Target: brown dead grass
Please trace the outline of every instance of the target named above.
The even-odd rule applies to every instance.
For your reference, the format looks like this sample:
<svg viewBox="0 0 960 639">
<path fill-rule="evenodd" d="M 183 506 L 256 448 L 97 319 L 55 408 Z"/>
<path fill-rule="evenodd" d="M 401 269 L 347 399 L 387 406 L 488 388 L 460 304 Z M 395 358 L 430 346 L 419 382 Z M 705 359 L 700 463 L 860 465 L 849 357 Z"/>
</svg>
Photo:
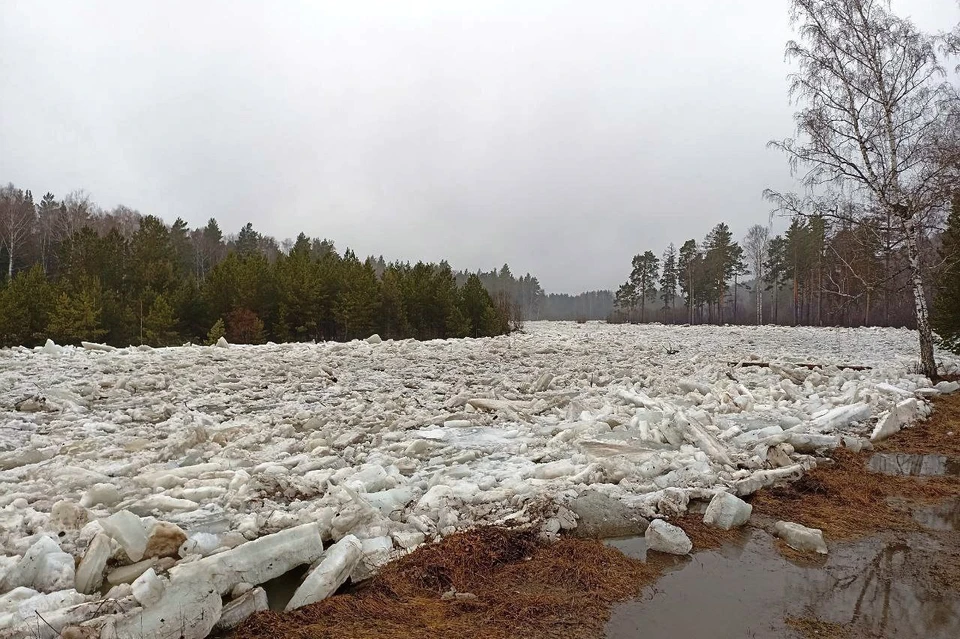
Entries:
<svg viewBox="0 0 960 639">
<path fill-rule="evenodd" d="M 757 513 L 822 529 L 829 538 L 850 539 L 881 530 L 917 530 L 919 526 L 906 511 L 890 506 L 888 498 L 902 497 L 914 502 L 934 502 L 960 494 L 960 477 L 922 477 L 892 476 L 869 472 L 865 468 L 870 452 L 857 454 L 838 448 L 833 455 L 835 466 L 816 468 L 798 481 L 783 487 L 760 491 L 751 501 Z M 960 431 L 960 394 L 935 399 L 935 414 L 930 420 L 900 432 L 877 447 L 884 452 L 904 452 L 918 454 L 952 454 L 956 441 L 945 433 Z"/>
<path fill-rule="evenodd" d="M 353 593 L 340 595 L 290 613 L 259 613 L 230 635 L 235 639 L 298 638 L 309 639 L 356 638 L 404 639 L 425 636 L 488 639 L 564 637 L 575 638 L 601 637 L 612 603 L 637 596 L 645 585 L 654 581 L 664 567 L 655 560 L 645 564 L 593 540 L 564 539 L 552 544 L 541 544 L 533 533 L 495 528 L 483 528 L 453 536 L 423 548 L 389 565 L 366 586 Z M 476 595 L 476 599 L 442 600 L 441 594 L 449 590 Z"/>
<path fill-rule="evenodd" d="M 938 478 L 900 477 L 867 472 L 864 467 L 869 454 L 855 454 L 839 448 L 834 454 L 835 466 L 815 469 L 796 482 L 785 486 L 759 492 L 752 501 L 756 513 L 821 529 L 832 539 L 849 539 L 880 530 L 916 530 L 918 526 L 907 513 L 888 504 L 888 497 L 902 496 L 915 501 L 935 501 L 957 495 L 960 490 L 960 479 L 947 477 Z"/>
<path fill-rule="evenodd" d="M 913 454 L 939 454 L 960 459 L 960 392 L 934 399 L 935 410 L 931 418 L 912 427 L 901 431 L 889 439 L 882 442 L 876 447 L 879 452 L 893 452 Z"/>
</svg>

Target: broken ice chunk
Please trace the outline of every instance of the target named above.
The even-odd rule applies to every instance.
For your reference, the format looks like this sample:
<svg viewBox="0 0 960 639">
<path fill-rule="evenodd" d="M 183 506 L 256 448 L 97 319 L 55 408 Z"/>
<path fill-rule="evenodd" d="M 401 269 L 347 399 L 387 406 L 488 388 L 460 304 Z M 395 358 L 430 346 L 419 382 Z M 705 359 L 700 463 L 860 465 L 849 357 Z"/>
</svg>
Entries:
<svg viewBox="0 0 960 639">
<path fill-rule="evenodd" d="M 91 542 L 76 571 L 75 580 L 75 587 L 78 592 L 89 594 L 99 589 L 103 582 L 105 566 L 112 553 L 110 537 L 104 533 L 98 533 Z"/>
<path fill-rule="evenodd" d="M 703 523 L 725 530 L 741 526 L 747 522 L 752 512 L 752 506 L 739 498 L 727 492 L 719 492 L 711 499 L 703 518 Z"/>
<path fill-rule="evenodd" d="M 150 558 L 133 564 L 119 567 L 109 572 L 106 577 L 107 583 L 112 586 L 127 583 L 131 583 L 149 569 L 153 568 L 157 563 L 157 558 Z"/>
<path fill-rule="evenodd" d="M 262 587 L 253 588 L 224 605 L 220 618 L 216 625 L 217 630 L 228 630 L 237 626 L 253 614 L 268 609 L 268 601 L 266 592 Z"/>
<path fill-rule="evenodd" d="M 164 590 L 164 583 L 157 575 L 153 568 L 150 568 L 136 579 L 132 584 L 132 591 L 133 595 L 140 604 L 146 608 L 156 604 L 162 597 Z"/>
<path fill-rule="evenodd" d="M 171 569 L 171 579 L 202 581 L 210 580 L 221 594 L 226 594 L 238 583 L 244 582 L 256 585 L 280 576 L 298 566 L 312 563 L 324 552 L 318 523 L 310 523 L 281 531 L 243 544 L 233 549 L 189 563 L 181 563 Z"/>
<path fill-rule="evenodd" d="M 692 542 L 682 529 L 658 518 L 651 521 L 645 532 L 645 539 L 649 550 L 679 555 L 687 555 L 692 549 Z"/>
<path fill-rule="evenodd" d="M 37 573 L 33 583 L 35 589 L 41 592 L 50 593 L 74 588 L 75 575 L 75 562 L 71 555 L 58 549 L 57 552 L 48 553 L 43 555 L 40 560 Z"/>
<path fill-rule="evenodd" d="M 83 493 L 80 502 L 81 506 L 89 508 L 97 505 L 112 506 L 119 502 L 121 498 L 119 491 L 114 485 L 105 483 L 99 483 L 92 486 Z"/>
<path fill-rule="evenodd" d="M 339 586 L 343 584 L 353 571 L 363 554 L 363 545 L 354 535 L 348 535 L 324 552 L 322 559 L 317 566 L 312 569 L 286 606 L 285 610 L 293 610 L 324 599 L 334 593 Z"/>
<path fill-rule="evenodd" d="M 19 560 L 7 573 L 2 584 L 0 584 L 0 590 L 6 591 L 20 586 L 33 588 L 35 582 L 43 564 L 44 557 L 49 554 L 54 554 L 62 552 L 58 543 L 49 537 L 42 536 L 32 544 L 23 556 Z"/>
<path fill-rule="evenodd" d="M 810 551 L 814 551 L 820 554 L 827 554 L 828 550 L 824 540 L 822 531 L 818 529 L 809 528 L 796 523 L 783 521 L 778 521 L 775 525 L 776 534 L 790 547 L 802 552 Z"/>
<path fill-rule="evenodd" d="M 140 518 L 127 510 L 122 510 L 100 521 L 104 531 L 120 544 L 131 561 L 138 562 L 143 558 L 147 543 L 147 536 Z"/>
<path fill-rule="evenodd" d="M 849 405 L 842 405 L 832 409 L 813 420 L 813 426 L 822 431 L 829 431 L 844 427 L 854 422 L 863 421 L 869 418 L 872 414 L 872 408 L 867 404 L 862 402 Z"/>
</svg>

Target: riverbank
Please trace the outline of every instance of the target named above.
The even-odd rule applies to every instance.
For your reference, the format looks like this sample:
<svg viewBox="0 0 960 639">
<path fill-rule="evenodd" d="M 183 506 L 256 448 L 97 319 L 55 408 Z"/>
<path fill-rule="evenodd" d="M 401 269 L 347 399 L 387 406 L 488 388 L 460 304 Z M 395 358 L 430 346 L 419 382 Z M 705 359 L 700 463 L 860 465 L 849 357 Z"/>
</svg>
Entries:
<svg viewBox="0 0 960 639">
<path fill-rule="evenodd" d="M 960 475 L 960 393 L 935 399 L 934 417 L 899 433 L 868 451 L 854 453 L 840 449 L 797 483 L 757 492 L 750 524 L 744 529 L 723 532 L 705 526 L 692 514 L 678 520 L 695 544 L 691 558 L 645 552 L 642 537 L 609 543 L 569 538 L 545 545 L 530 531 L 485 528 L 457 535 L 420 549 L 393 563 L 367 583 L 293 613 L 260 612 L 229 635 L 232 639 L 368 637 L 403 639 L 433 634 L 437 636 L 492 639 L 512 637 L 628 637 L 643 629 L 646 637 L 710 630 L 710 636 L 801 637 L 953 637 L 960 614 Z M 791 551 L 766 531 L 779 518 L 823 529 L 831 553 L 824 559 Z"/>
</svg>

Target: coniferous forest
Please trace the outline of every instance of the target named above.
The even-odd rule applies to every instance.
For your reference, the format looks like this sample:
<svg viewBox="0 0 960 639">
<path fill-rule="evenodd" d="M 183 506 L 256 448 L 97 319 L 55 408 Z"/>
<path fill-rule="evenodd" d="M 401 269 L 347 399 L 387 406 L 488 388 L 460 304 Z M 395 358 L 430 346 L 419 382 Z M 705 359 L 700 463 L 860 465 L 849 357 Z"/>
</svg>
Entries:
<svg viewBox="0 0 960 639">
<path fill-rule="evenodd" d="M 74 193 L 59 201 L 49 192 L 36 203 L 30 191 L 8 185 L 0 191 L 1 263 L 6 266 L 0 296 L 0 345 L 37 345 L 49 338 L 64 345 L 93 340 L 114 345 L 146 344 L 156 346 L 214 342 L 222 336 L 234 343 L 262 343 L 268 341 L 346 340 L 379 334 L 384 338 L 426 339 L 501 335 L 519 326 L 520 311 L 505 292 L 489 293 L 476 274 L 455 274 L 447 263 L 384 263 L 383 258 L 362 260 L 348 249 L 339 254 L 332 241 L 301 236 L 281 244 L 247 224 L 234 235 L 226 235 L 214 218 L 201 228 L 191 229 L 181 218 L 168 226 L 161 219 L 122 207 L 106 212 L 98 209 L 83 193 Z"/>
<path fill-rule="evenodd" d="M 913 326 L 913 305 L 902 239 L 882 218 L 869 218 L 858 225 L 831 224 L 821 217 L 794 217 L 784 234 L 772 236 L 769 226 L 754 225 L 739 243 L 726 223 L 717 224 L 703 239 L 670 246 L 660 256 L 649 250 L 634 257 L 628 279 L 615 293 L 602 289 L 573 295 L 546 293 L 534 275 L 515 276 L 507 265 L 487 271 L 454 271 L 449 264 L 388 262 L 382 256 L 361 259 L 348 249 L 340 253 L 332 240 L 300 236 L 279 242 L 248 224 L 228 235 L 213 218 L 204 227 L 191 229 L 181 218 L 168 225 L 159 218 L 121 206 L 105 212 L 80 191 L 59 199 L 49 192 L 36 202 L 31 192 L 9 184 L 0 189 L 0 345 L 41 345 L 48 337 L 63 345 L 96 340 L 114 345 L 212 343 L 222 336 L 233 343 L 355 339 L 378 333 L 384 338 L 426 339 L 504 334 L 521 326 L 524 320 L 607 320 L 625 322 Z M 952 207 L 926 235 L 923 253 L 937 271 L 930 287 L 934 326 L 947 344 L 960 344 L 958 256 L 960 252 L 960 198 L 954 198 Z"/>
</svg>

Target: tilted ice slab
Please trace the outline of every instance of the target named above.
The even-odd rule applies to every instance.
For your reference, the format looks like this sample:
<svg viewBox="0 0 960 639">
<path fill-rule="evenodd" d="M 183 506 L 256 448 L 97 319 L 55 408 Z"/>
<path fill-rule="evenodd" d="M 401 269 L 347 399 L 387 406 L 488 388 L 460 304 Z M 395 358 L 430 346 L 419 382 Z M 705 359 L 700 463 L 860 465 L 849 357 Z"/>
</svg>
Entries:
<svg viewBox="0 0 960 639">
<path fill-rule="evenodd" d="M 767 484 L 799 476 L 818 450 L 866 436 L 906 398 L 916 398 L 919 416 L 929 411 L 930 381 L 910 372 L 916 359 L 916 333 L 907 330 L 758 327 L 619 326 L 529 322 L 523 334 L 480 340 L 369 342 L 150 349 L 45 348 L 0 350 L 0 544 L 1 574 L 44 535 L 56 538 L 63 551 L 82 558 L 92 540 L 105 531 L 118 538 L 111 552 L 120 564 L 137 560 L 143 539 L 99 521 L 124 510 L 140 518 L 146 532 L 159 520 L 177 524 L 190 536 L 182 552 L 209 555 L 294 526 L 316 524 L 323 538 L 393 539 L 398 551 L 468 526 L 522 518 L 524 506 L 540 498 L 568 498 L 590 487 L 653 516 L 673 512 L 691 498 L 709 499 L 720 490 L 745 495 Z M 58 501 L 77 505 L 72 523 L 51 515 Z M 776 362 L 771 368 L 736 364 L 750 361 Z M 791 362 L 824 364 L 822 370 L 793 366 Z M 948 368 L 958 367 L 958 359 L 937 355 Z M 861 372 L 837 367 L 847 363 L 871 367 Z M 98 579 L 83 572 L 84 585 Z"/>
</svg>

